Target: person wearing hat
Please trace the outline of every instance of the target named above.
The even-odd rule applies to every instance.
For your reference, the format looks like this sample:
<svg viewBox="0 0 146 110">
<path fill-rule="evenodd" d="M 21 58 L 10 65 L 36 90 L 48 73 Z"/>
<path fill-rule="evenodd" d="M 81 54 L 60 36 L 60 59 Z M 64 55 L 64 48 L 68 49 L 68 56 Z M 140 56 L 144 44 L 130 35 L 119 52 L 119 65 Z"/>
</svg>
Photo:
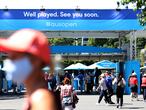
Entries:
<svg viewBox="0 0 146 110">
<path fill-rule="evenodd" d="M 132 70 L 132 73 L 129 79 L 129 84 L 131 91 L 131 96 L 130 94 L 131 98 L 131 100 L 132 102 L 134 97 L 135 98 L 138 100 L 138 81 L 136 73 L 135 74 L 134 70 Z"/>
<path fill-rule="evenodd" d="M 99 87 L 98 85 L 97 90 L 98 92 L 100 88 L 100 93 L 99 98 L 96 104 L 96 105 L 100 104 L 101 101 L 104 95 L 105 101 L 105 103 L 109 104 L 107 103 L 109 103 L 107 95 L 107 89 L 108 89 L 106 85 L 105 76 L 105 74 L 101 74 L 100 76 Z"/>
<path fill-rule="evenodd" d="M 48 91 L 46 82 L 43 75 L 42 68 L 49 65 L 52 71 L 53 69 L 53 65 L 51 60 L 50 49 L 48 45 L 47 37 L 42 33 L 38 31 L 30 29 L 23 29 L 17 31 L 8 38 L 6 39 L 0 39 L 0 46 L 4 51 L 8 53 L 8 59 L 4 61 L 4 68 L 7 74 L 7 79 L 12 80 L 17 83 L 24 83 L 27 91 L 26 101 L 24 109 L 27 110 L 59 110 L 56 105 L 56 101 L 55 96 L 52 92 Z"/>
<path fill-rule="evenodd" d="M 146 72 L 142 77 L 142 82 L 141 86 L 143 90 L 143 98 L 146 103 Z"/>
</svg>

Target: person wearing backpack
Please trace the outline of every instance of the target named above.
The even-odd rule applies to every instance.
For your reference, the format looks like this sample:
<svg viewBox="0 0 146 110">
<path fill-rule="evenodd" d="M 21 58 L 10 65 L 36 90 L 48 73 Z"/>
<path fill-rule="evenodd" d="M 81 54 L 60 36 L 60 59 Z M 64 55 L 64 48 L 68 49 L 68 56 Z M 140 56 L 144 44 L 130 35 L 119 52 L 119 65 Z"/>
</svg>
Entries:
<svg viewBox="0 0 146 110">
<path fill-rule="evenodd" d="M 138 102 L 138 83 L 137 74 L 133 71 L 135 70 L 133 70 L 131 75 L 129 79 L 129 84 L 131 91 L 131 96 L 130 94 L 131 98 L 131 100 L 132 102 L 134 98 L 136 98 Z"/>
<path fill-rule="evenodd" d="M 114 78 L 113 85 L 116 84 L 116 92 L 117 104 L 117 108 L 120 108 L 121 109 L 123 105 L 123 100 L 124 88 L 126 84 L 125 79 L 124 81 L 123 75 L 121 72 L 120 75 L 119 73 L 115 79 Z"/>
<path fill-rule="evenodd" d="M 63 83 L 64 84 L 60 86 L 60 92 L 61 90 L 60 94 L 62 103 L 63 110 L 73 110 L 73 88 L 71 84 L 69 79 L 67 78 L 65 78 Z"/>
</svg>

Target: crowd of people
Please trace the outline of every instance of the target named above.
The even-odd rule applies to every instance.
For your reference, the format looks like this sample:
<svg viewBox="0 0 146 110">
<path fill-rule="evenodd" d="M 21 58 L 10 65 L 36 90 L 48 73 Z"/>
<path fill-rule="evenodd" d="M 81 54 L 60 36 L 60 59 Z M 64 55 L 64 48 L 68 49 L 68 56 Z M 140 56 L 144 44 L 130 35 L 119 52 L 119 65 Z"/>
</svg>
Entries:
<svg viewBox="0 0 146 110">
<path fill-rule="evenodd" d="M 116 97 L 117 101 L 116 99 L 117 108 L 122 108 L 123 104 L 123 101 L 124 89 L 126 85 L 126 82 L 124 78 L 124 74 L 122 73 L 117 74 L 116 77 L 112 77 L 110 72 L 106 71 L 106 73 L 101 74 L 99 77 L 100 81 L 99 79 L 99 84 L 97 88 L 97 91 L 99 91 L 99 98 L 96 104 L 99 105 L 104 95 L 104 100 L 106 104 L 115 104 L 111 99 L 111 98 L 114 93 L 115 90 Z M 130 88 L 131 93 L 130 95 L 131 101 L 134 101 L 135 98 L 138 102 L 139 101 L 138 96 L 138 79 L 137 74 L 133 71 L 135 70 L 133 70 L 130 75 L 128 81 L 128 85 Z M 141 85 L 140 83 L 141 87 L 143 96 L 143 99 L 146 103 L 146 73 L 143 73 L 141 79 L 140 79 L 141 81 Z"/>
<path fill-rule="evenodd" d="M 96 104 L 98 104 L 99 105 L 104 96 L 104 100 L 106 104 L 117 104 L 117 108 L 122 108 L 123 104 L 123 99 L 124 91 L 126 84 L 126 82 L 124 78 L 124 74 L 123 73 L 115 74 L 114 71 L 107 71 L 104 73 L 103 73 L 97 68 L 93 71 L 78 71 L 78 74 L 73 73 L 68 71 L 65 71 L 64 77 L 62 78 L 66 80 L 66 78 L 70 81 L 68 91 L 72 91 L 72 94 L 75 88 L 73 87 L 74 85 L 72 81 L 74 81 L 75 78 L 78 78 L 79 88 L 78 88 L 82 94 L 83 92 L 89 94 L 93 92 L 93 91 L 98 93 L 99 95 L 99 97 Z M 138 79 L 137 75 L 133 70 L 130 75 L 127 84 L 128 84 L 131 91 L 131 96 L 130 94 L 131 101 L 135 100 L 135 98 L 138 102 Z M 141 88 L 143 92 L 143 98 L 145 102 L 146 100 L 146 73 L 142 75 L 141 82 Z M 118 99 L 114 102 L 112 101 L 112 97 L 115 93 L 116 95 L 116 99 Z M 62 90 L 64 86 L 62 86 L 66 83 L 61 83 L 65 81 L 63 79 L 60 84 L 61 86 Z M 48 84 L 50 83 L 48 80 Z"/>
<path fill-rule="evenodd" d="M 76 74 L 75 72 L 70 73 L 66 70 L 64 76 L 60 77 L 59 83 L 58 84 L 56 78 L 53 73 L 53 65 L 49 50 L 48 49 L 48 44 L 47 37 L 42 33 L 38 31 L 29 29 L 23 29 L 14 33 L 13 35 L 6 39 L 0 39 L 0 48 L 4 49 L 8 54 L 8 59 L 4 61 L 4 66 L 3 70 L 7 73 L 6 76 L 1 77 L 7 77 L 7 79 L 12 80 L 16 83 L 19 84 L 23 83 L 27 90 L 24 107 L 24 110 L 73 110 L 76 106 L 79 100 L 75 91 L 74 86 L 74 79 L 77 78 L 79 83 L 77 84 L 79 85 L 77 89 L 80 89 L 81 93 L 85 91 L 90 94 L 94 90 L 99 92 L 99 98 L 96 104 L 100 104 L 101 100 L 104 98 L 105 103 L 110 104 L 116 104 L 112 101 L 112 97 L 115 92 L 117 99 L 116 103 L 117 103 L 117 108 L 122 108 L 123 100 L 124 88 L 126 84 L 123 72 L 115 75 L 113 71 L 107 71 L 103 73 L 97 68 L 93 71 L 80 71 Z M 128 80 L 128 84 L 131 90 L 131 101 L 135 98 L 138 100 L 138 78 L 136 73 L 133 70 Z M 146 100 L 146 73 L 144 73 L 141 78 L 141 87 L 143 91 L 143 96 L 145 102 Z M 42 70 L 46 66 L 50 66 L 50 73 L 46 73 L 44 74 Z"/>
<path fill-rule="evenodd" d="M 121 73 L 116 76 L 118 77 L 113 78 L 111 77 L 111 73 L 107 71 L 105 74 L 101 74 L 98 88 L 97 89 L 98 92 L 100 89 L 100 93 L 99 98 L 96 104 L 99 104 L 101 101 L 104 95 L 105 104 L 106 103 L 107 104 L 115 104 L 111 99 L 112 95 L 114 94 L 113 85 L 117 84 L 116 85 L 116 91 L 117 103 L 116 101 L 117 105 L 117 108 L 122 108 L 123 102 L 124 87 L 126 84 L 126 83 L 123 77 L 123 73 L 122 75 Z"/>
</svg>

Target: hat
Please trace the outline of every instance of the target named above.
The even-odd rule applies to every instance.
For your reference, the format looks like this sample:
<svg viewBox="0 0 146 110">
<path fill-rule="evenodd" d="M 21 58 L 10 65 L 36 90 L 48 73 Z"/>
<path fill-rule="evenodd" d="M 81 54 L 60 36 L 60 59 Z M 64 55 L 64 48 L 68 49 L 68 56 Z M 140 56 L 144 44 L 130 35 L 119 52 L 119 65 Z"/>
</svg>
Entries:
<svg viewBox="0 0 146 110">
<path fill-rule="evenodd" d="M 143 76 L 146 77 L 146 73 L 144 73 Z"/>
<path fill-rule="evenodd" d="M 104 77 L 105 75 L 106 74 L 101 74 L 100 77 Z"/>
<path fill-rule="evenodd" d="M 0 39 L 0 48 L 7 52 L 15 51 L 16 52 L 26 52 L 38 57 L 39 58 L 47 65 L 50 63 L 50 49 L 48 47 L 48 42 L 45 35 L 42 33 L 38 31 L 30 29 L 23 29 L 18 31 L 17 31 L 8 38 L 6 39 Z"/>
<path fill-rule="evenodd" d="M 136 76 L 136 75 L 135 71 L 133 74 L 132 72 L 132 76 Z"/>
</svg>

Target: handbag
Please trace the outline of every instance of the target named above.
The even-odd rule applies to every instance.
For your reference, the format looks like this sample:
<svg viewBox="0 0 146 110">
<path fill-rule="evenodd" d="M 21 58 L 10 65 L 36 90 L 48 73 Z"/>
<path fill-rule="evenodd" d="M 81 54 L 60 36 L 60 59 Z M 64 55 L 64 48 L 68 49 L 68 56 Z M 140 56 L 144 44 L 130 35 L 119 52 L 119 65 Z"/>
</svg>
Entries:
<svg viewBox="0 0 146 110">
<path fill-rule="evenodd" d="M 77 95 L 74 94 L 73 97 L 73 103 L 77 104 L 79 100 L 79 97 L 78 99 Z"/>
</svg>

